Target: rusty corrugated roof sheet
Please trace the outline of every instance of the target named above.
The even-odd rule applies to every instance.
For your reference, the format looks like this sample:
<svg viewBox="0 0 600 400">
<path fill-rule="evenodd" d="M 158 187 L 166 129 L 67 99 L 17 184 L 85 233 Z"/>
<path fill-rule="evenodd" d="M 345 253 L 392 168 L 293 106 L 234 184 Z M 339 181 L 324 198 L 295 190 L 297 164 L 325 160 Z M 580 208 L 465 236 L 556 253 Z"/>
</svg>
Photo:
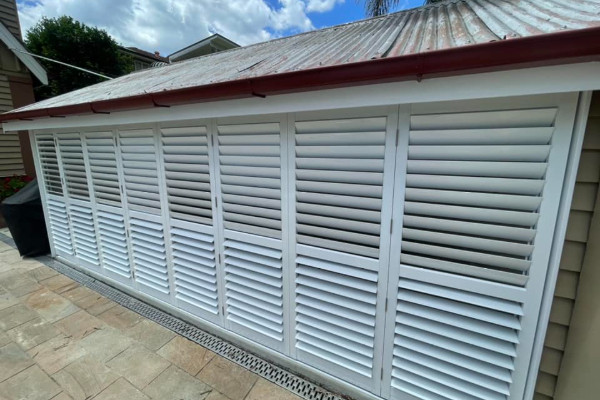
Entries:
<svg viewBox="0 0 600 400">
<path fill-rule="evenodd" d="M 234 49 L 132 74 L 85 88 L 15 110 L 19 112 L 123 98 L 151 93 L 156 93 L 262 76 L 406 55 L 521 37 L 600 26 L 600 0 L 450 0 L 440 3 L 398 12 L 386 16 L 364 20 Z"/>
</svg>

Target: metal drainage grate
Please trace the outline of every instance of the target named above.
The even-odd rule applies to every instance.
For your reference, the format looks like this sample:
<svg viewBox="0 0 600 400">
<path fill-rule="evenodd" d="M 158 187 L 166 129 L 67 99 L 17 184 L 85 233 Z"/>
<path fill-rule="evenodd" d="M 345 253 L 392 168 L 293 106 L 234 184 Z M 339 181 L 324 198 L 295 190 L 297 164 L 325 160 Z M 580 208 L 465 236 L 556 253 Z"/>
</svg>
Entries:
<svg viewBox="0 0 600 400">
<path fill-rule="evenodd" d="M 48 256 L 39 256 L 34 259 L 64 275 L 125 307 L 153 321 L 231 361 L 236 363 L 266 379 L 308 400 L 343 400 L 343 398 L 328 391 L 296 375 L 274 365 L 194 326 L 162 311 L 114 288 Z M 13 239 L 0 232 L 0 240 L 12 247 L 16 247 Z"/>
</svg>

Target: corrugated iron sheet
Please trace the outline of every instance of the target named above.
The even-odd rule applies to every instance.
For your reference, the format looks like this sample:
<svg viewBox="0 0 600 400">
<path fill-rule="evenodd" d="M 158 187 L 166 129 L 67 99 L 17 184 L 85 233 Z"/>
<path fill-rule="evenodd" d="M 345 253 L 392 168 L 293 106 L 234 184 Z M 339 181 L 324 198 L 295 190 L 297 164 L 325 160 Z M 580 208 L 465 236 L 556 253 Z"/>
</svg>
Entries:
<svg viewBox="0 0 600 400">
<path fill-rule="evenodd" d="M 21 111 L 58 107 L 193 87 L 248 78 L 397 56 L 458 47 L 474 44 L 542 34 L 600 26 L 600 0 L 451 0 L 441 3 L 399 12 L 388 15 L 310 32 L 226 51 L 135 73 L 85 88 L 16 110 Z"/>
</svg>

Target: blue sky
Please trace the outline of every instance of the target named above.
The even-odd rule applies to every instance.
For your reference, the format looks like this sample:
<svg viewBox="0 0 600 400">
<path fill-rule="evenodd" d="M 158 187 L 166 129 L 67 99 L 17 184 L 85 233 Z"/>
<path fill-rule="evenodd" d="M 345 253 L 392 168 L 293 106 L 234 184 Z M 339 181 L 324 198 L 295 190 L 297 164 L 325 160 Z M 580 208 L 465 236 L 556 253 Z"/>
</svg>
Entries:
<svg viewBox="0 0 600 400">
<path fill-rule="evenodd" d="M 353 0 L 17 0 L 19 10 L 21 26 L 24 33 L 44 16 L 53 17 L 68 15 L 82 22 L 105 29 L 120 43 L 126 46 L 134 46 L 150 51 L 159 51 L 163 54 L 169 54 L 214 33 L 219 33 L 243 45 L 259 42 L 283 36 L 358 20 L 365 18 L 364 2 Z M 419 6 L 424 0 L 401 0 L 397 10 Z"/>
</svg>

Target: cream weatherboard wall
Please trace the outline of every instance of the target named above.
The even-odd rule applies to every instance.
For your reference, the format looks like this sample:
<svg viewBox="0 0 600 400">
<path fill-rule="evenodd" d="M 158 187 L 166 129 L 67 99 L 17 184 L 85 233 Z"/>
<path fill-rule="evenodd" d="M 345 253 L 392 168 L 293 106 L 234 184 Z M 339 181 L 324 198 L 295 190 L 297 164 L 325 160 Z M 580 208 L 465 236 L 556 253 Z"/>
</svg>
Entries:
<svg viewBox="0 0 600 400">
<path fill-rule="evenodd" d="M 569 219 L 569 223 L 548 327 L 536 389 L 535 400 L 567 399 L 589 400 L 596 399 L 598 394 L 598 383 L 594 376 L 594 362 L 598 362 L 598 348 L 600 348 L 600 337 L 596 315 L 598 278 L 598 261 L 594 253 L 600 244 L 597 237 L 591 236 L 593 218 L 598 220 L 598 194 L 600 179 L 600 92 L 594 92 L 589 114 Z M 574 309 L 578 309 L 577 317 L 573 319 Z M 580 287 L 584 276 L 583 295 Z M 590 321 L 596 321 L 595 325 L 590 325 Z"/>
<path fill-rule="evenodd" d="M 403 105 L 237 117 L 33 132 L 53 253 L 59 257 L 154 298 L 378 396 L 394 399 L 522 399 L 525 388 L 573 130 L 578 95 L 568 94 Z"/>
</svg>

